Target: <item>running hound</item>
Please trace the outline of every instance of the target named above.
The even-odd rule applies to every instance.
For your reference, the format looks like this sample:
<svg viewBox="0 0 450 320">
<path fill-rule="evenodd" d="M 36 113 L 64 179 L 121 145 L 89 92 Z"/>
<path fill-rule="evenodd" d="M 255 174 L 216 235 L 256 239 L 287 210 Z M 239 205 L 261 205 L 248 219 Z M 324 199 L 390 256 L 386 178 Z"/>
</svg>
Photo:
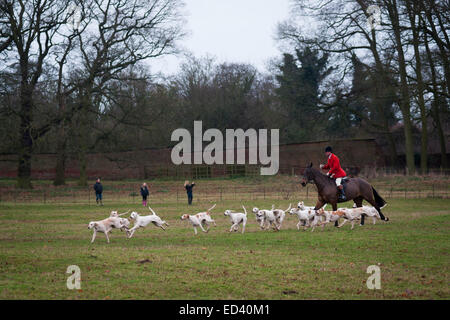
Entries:
<svg viewBox="0 0 450 320">
<path fill-rule="evenodd" d="M 230 210 L 226 210 L 224 213 L 225 216 L 229 216 L 232 224 L 229 232 L 236 231 L 239 229 L 239 224 L 243 223 L 242 224 L 242 235 L 245 231 L 245 227 L 247 222 L 247 212 L 244 206 L 241 207 L 244 209 L 244 213 L 241 213 L 233 212 Z"/>
<path fill-rule="evenodd" d="M 301 210 L 306 210 L 311 209 L 309 210 L 314 210 L 315 206 L 305 206 L 303 201 L 300 201 L 298 204 L 297 208 Z M 328 205 L 326 204 L 321 208 L 326 209 L 324 208 Z"/>
<path fill-rule="evenodd" d="M 265 229 L 265 227 L 267 223 L 271 226 L 272 226 L 274 230 L 278 231 L 280 230 L 280 226 L 277 221 L 277 217 L 274 212 L 274 205 L 272 205 L 272 209 L 270 210 L 258 210 L 256 214 L 257 218 L 257 220 L 262 221 L 260 225 L 261 229 Z"/>
<path fill-rule="evenodd" d="M 128 211 L 124 213 L 118 214 L 118 211 L 111 211 L 110 216 L 111 217 L 118 218 L 121 223 L 122 223 L 123 227 L 119 229 L 122 231 L 127 230 L 128 230 L 130 225 L 130 221 L 126 218 L 120 218 L 120 217 L 129 213 L 130 211 L 129 209 Z"/>
<path fill-rule="evenodd" d="M 283 221 L 284 221 L 286 214 L 287 211 L 288 213 L 291 208 L 292 207 L 290 203 L 289 208 L 285 210 L 279 209 L 272 209 L 276 217 L 277 222 L 279 226 L 280 229 Z M 274 208 L 274 205 L 271 207 Z"/>
<path fill-rule="evenodd" d="M 194 229 L 195 234 L 197 235 L 197 227 L 201 228 L 203 232 L 207 233 L 209 231 L 210 225 L 213 223 L 216 227 L 216 225 L 215 221 L 211 218 L 210 211 L 217 205 L 215 204 L 205 212 L 201 212 L 194 215 L 184 214 L 181 216 L 181 220 L 189 220 L 189 221 L 192 225 Z M 208 227 L 205 231 L 204 226 Z"/>
<path fill-rule="evenodd" d="M 345 208 L 341 208 L 337 210 L 343 212 L 346 219 L 338 226 L 339 228 L 343 226 L 347 221 L 351 221 L 351 229 L 355 228 L 354 227 L 355 222 L 361 220 L 361 216 L 364 215 L 371 217 L 372 217 L 373 223 L 374 224 L 376 224 L 376 220 L 377 218 L 381 220 L 381 218 L 378 212 L 374 207 L 367 206 L 363 206 L 361 207 Z"/>
<path fill-rule="evenodd" d="M 96 237 L 98 231 L 99 232 L 104 233 L 106 237 L 108 243 L 110 243 L 109 237 L 108 234 L 113 228 L 121 229 L 127 227 L 123 224 L 122 220 L 123 218 L 114 217 L 110 217 L 100 221 L 91 221 L 88 225 L 88 229 L 92 229 L 93 231 L 93 236 L 91 242 L 92 243 L 93 243 Z M 129 223 L 128 219 L 124 219 L 125 220 Z"/>
<path fill-rule="evenodd" d="M 297 225 L 297 229 L 300 230 L 300 226 L 304 226 L 304 230 L 305 230 L 309 227 L 311 227 L 313 232 L 315 228 L 321 221 L 321 217 L 317 215 L 316 216 L 316 212 L 313 207 L 313 209 L 308 209 L 302 210 L 298 208 L 293 208 L 288 212 L 292 215 L 294 214 L 298 216 L 299 221 Z"/>
<path fill-rule="evenodd" d="M 346 215 L 345 214 L 342 210 L 338 209 L 337 211 L 327 211 L 322 208 L 318 210 L 317 209 L 316 214 L 317 216 L 321 216 L 324 217 L 325 221 L 321 222 L 322 227 L 330 222 L 335 222 L 339 220 L 340 218 L 344 218 L 347 219 Z"/>
<path fill-rule="evenodd" d="M 265 215 L 259 215 L 258 212 L 261 211 L 259 208 L 255 207 L 252 210 L 252 211 L 255 215 L 256 219 L 259 224 L 261 229 L 264 230 L 266 227 L 266 222 L 264 216 Z"/>
<path fill-rule="evenodd" d="M 141 216 L 136 212 L 132 212 L 130 216 L 131 219 L 134 220 L 134 225 L 131 229 L 127 231 L 128 238 L 131 238 L 136 230 L 137 229 L 141 227 L 144 227 L 151 223 L 152 223 L 156 226 L 159 227 L 165 231 L 165 229 L 164 225 L 169 226 L 169 224 L 158 216 L 156 214 L 153 210 L 152 208 L 148 207 L 149 209 L 152 213 L 152 215 L 142 216 Z"/>
</svg>

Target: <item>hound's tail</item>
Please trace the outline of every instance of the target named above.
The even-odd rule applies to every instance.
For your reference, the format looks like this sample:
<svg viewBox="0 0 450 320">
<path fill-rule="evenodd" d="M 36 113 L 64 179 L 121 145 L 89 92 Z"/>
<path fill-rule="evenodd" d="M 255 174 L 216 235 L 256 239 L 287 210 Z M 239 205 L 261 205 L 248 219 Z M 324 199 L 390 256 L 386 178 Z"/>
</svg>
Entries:
<svg viewBox="0 0 450 320">
<path fill-rule="evenodd" d="M 151 207 L 148 207 L 149 209 L 153 214 L 153 215 L 157 215 L 156 214 Z"/>
<path fill-rule="evenodd" d="M 129 209 L 128 211 L 124 213 L 118 214 L 119 217 L 127 214 L 131 211 Z"/>
<path fill-rule="evenodd" d="M 245 215 L 247 216 L 247 212 L 243 204 L 242 207 L 244 210 Z"/>
<path fill-rule="evenodd" d="M 375 202 L 380 209 L 382 209 L 385 205 L 386 207 L 387 202 L 380 196 L 376 190 L 372 187 L 374 197 L 375 201 Z"/>
<path fill-rule="evenodd" d="M 271 211 L 272 210 L 273 211 L 275 209 L 275 205 L 273 203 Z"/>
<path fill-rule="evenodd" d="M 291 202 L 288 208 L 288 209 L 285 210 L 285 212 L 288 212 L 291 208 L 292 207 Z"/>
<path fill-rule="evenodd" d="M 208 214 L 212 209 L 214 209 L 216 205 L 215 203 L 212 207 L 207 210 Z"/>
</svg>

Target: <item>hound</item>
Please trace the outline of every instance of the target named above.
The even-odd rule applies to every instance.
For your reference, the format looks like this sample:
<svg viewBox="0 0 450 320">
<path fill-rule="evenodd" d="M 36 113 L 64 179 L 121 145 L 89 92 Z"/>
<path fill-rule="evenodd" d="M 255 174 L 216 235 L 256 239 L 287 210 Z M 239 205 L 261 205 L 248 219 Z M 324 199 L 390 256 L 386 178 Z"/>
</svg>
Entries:
<svg viewBox="0 0 450 320">
<path fill-rule="evenodd" d="M 128 238 L 132 237 L 136 229 L 147 226 L 149 223 L 153 223 L 155 226 L 159 227 L 165 231 L 165 229 L 164 225 L 169 226 L 169 224 L 158 216 L 156 214 L 149 206 L 149 210 L 154 214 L 145 216 L 141 216 L 136 212 L 132 212 L 130 216 L 130 218 L 134 220 L 134 225 L 131 229 L 127 231 Z"/>
<path fill-rule="evenodd" d="M 284 210 L 280 209 L 274 209 L 274 205 L 272 206 L 272 210 L 274 213 L 276 217 L 277 222 L 280 228 L 281 228 L 281 225 L 284 220 L 287 211 L 288 213 L 291 208 L 291 203 L 288 208 L 289 209 Z"/>
<path fill-rule="evenodd" d="M 245 231 L 245 227 L 247 222 L 247 212 L 244 206 L 241 207 L 243 208 L 245 213 L 239 213 L 233 212 L 230 210 L 226 210 L 224 213 L 225 216 L 229 216 L 231 220 L 232 225 L 229 232 L 236 231 L 238 230 L 240 224 L 242 223 L 242 235 Z"/>
<path fill-rule="evenodd" d="M 354 228 L 354 225 L 356 221 L 361 220 L 361 216 L 364 215 L 371 217 L 372 217 L 373 223 L 374 224 L 376 224 L 376 218 L 381 219 L 381 218 L 378 212 L 374 207 L 366 206 L 361 206 L 363 207 L 343 208 L 338 209 L 338 211 L 342 211 L 344 214 L 346 219 L 338 226 L 339 228 L 343 226 L 347 221 L 350 221 L 352 225 L 351 230 Z"/>
<path fill-rule="evenodd" d="M 301 210 L 309 210 L 307 209 L 314 210 L 315 208 L 315 206 L 305 206 L 303 201 L 300 201 L 298 204 L 297 208 Z M 326 204 L 321 208 L 326 209 L 324 208 L 328 205 Z"/>
<path fill-rule="evenodd" d="M 118 214 L 118 211 L 111 211 L 110 216 L 111 217 L 119 217 L 127 214 L 131 211 L 129 209 L 128 211 L 124 213 Z"/>
<path fill-rule="evenodd" d="M 265 215 L 258 215 L 258 213 L 260 210 L 259 208 L 255 207 L 252 210 L 252 211 L 255 215 L 256 219 L 259 224 L 261 229 L 264 230 L 266 227 L 266 222 L 264 216 Z"/>
<path fill-rule="evenodd" d="M 122 231 L 127 230 L 128 230 L 130 225 L 130 221 L 128 219 L 124 218 L 121 218 L 119 217 L 129 213 L 130 210 L 128 210 L 128 211 L 124 213 L 118 214 L 118 211 L 111 211 L 110 216 L 111 217 L 118 218 L 121 223 L 122 223 L 123 227 L 119 229 Z"/>
<path fill-rule="evenodd" d="M 203 232 L 207 233 L 209 230 L 211 222 L 212 223 L 213 223 L 215 227 L 216 225 L 215 221 L 211 218 L 210 211 L 217 205 L 215 204 L 205 212 L 201 212 L 194 215 L 184 214 L 181 216 L 181 220 L 189 220 L 189 221 L 192 225 L 194 229 L 195 235 L 197 235 L 197 227 L 201 228 Z M 207 228 L 205 231 L 204 226 L 204 224 Z"/>
<path fill-rule="evenodd" d="M 312 232 L 314 231 L 316 226 L 321 222 L 321 217 L 317 215 L 316 216 L 316 211 L 313 209 L 308 209 L 302 210 L 297 208 L 293 208 L 288 212 L 292 215 L 294 214 L 298 216 L 299 221 L 297 225 L 297 229 L 300 230 L 300 226 L 304 225 L 304 232 L 308 227 L 312 227 Z"/>
<path fill-rule="evenodd" d="M 121 219 L 123 218 L 111 217 L 110 217 L 100 221 L 91 221 L 88 225 L 88 229 L 93 229 L 93 236 L 91 242 L 92 243 L 93 243 L 96 237 L 97 232 L 101 232 L 105 234 L 107 241 L 107 243 L 111 243 L 110 242 L 108 234 L 113 228 L 117 228 L 119 229 L 126 228 Z M 129 225 L 129 221 L 126 219 L 123 220 L 127 220 Z"/>
<path fill-rule="evenodd" d="M 325 221 L 321 222 L 322 227 L 330 222 L 335 222 L 339 220 L 340 218 L 344 218 L 347 219 L 346 215 L 345 214 L 342 210 L 338 209 L 337 211 L 327 211 L 322 208 L 316 211 L 316 215 L 321 216 L 325 218 Z"/>
<path fill-rule="evenodd" d="M 274 230 L 278 231 L 280 230 L 280 226 L 277 221 L 277 217 L 274 213 L 274 205 L 273 205 L 271 210 L 258 210 L 256 214 L 257 218 L 262 219 L 262 225 L 260 225 L 261 229 L 265 229 L 266 222 L 267 223 L 274 228 Z M 262 226 L 263 224 L 264 228 Z"/>
<path fill-rule="evenodd" d="M 372 217 L 373 223 L 374 224 L 376 224 L 376 219 L 380 219 L 381 221 L 381 218 L 378 211 L 374 207 L 370 206 L 362 206 L 362 207 L 364 210 L 364 214 L 367 216 Z M 353 204 L 353 208 L 357 208 L 356 204 Z M 385 204 L 384 208 L 386 206 Z"/>
</svg>

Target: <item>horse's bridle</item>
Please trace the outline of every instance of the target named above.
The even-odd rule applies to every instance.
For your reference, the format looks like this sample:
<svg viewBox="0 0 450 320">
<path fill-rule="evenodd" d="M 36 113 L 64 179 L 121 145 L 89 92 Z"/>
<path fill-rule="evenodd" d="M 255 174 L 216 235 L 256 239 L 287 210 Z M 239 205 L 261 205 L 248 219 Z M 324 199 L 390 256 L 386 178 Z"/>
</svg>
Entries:
<svg viewBox="0 0 450 320">
<path fill-rule="evenodd" d="M 307 184 L 313 184 L 313 180 L 312 179 L 308 179 L 303 176 L 302 179 L 301 184 L 304 188 Z"/>
</svg>

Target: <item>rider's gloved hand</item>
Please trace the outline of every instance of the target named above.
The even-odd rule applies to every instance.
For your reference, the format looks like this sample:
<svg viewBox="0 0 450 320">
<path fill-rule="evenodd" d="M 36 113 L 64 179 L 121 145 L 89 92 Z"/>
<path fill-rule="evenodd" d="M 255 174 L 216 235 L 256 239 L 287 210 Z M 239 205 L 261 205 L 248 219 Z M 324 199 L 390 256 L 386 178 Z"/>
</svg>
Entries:
<svg viewBox="0 0 450 320">
<path fill-rule="evenodd" d="M 325 166 L 322 164 L 319 165 L 320 169 L 321 169 Z"/>
</svg>

